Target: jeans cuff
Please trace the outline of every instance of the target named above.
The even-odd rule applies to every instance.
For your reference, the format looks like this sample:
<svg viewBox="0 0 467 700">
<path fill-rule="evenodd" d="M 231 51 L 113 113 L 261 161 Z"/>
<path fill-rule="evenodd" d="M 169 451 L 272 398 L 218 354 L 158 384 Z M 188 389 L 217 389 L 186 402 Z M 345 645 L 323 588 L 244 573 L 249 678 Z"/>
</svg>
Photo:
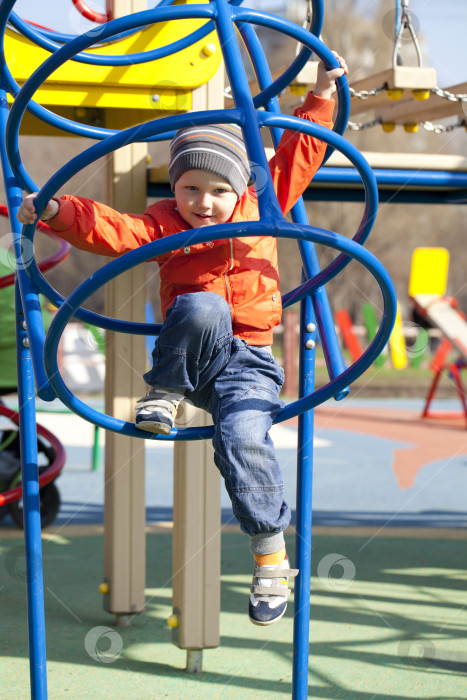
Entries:
<svg viewBox="0 0 467 700">
<path fill-rule="evenodd" d="M 261 533 L 255 536 L 250 536 L 250 552 L 255 555 L 276 553 L 285 548 L 285 542 L 283 532 L 277 533 Z"/>
</svg>

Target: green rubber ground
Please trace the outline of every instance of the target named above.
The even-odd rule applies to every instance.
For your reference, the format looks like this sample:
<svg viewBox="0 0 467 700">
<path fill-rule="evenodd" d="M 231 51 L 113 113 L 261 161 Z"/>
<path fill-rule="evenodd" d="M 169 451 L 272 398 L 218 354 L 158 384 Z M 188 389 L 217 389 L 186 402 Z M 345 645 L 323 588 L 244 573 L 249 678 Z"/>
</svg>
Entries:
<svg viewBox="0 0 467 700">
<path fill-rule="evenodd" d="M 70 537 L 63 528 L 60 535 L 44 542 L 45 594 L 49 699 L 145 700 L 209 698 L 270 700 L 291 697 L 292 659 L 292 605 L 283 621 L 267 629 L 250 625 L 247 614 L 251 564 L 247 540 L 241 533 L 223 534 L 221 647 L 203 653 L 203 673 L 185 673 L 186 653 L 172 645 L 167 619 L 171 611 L 171 534 L 148 534 L 147 609 L 127 628 L 113 628 L 113 617 L 104 612 L 98 588 L 102 570 L 102 536 Z M 395 536 L 314 535 L 312 594 L 309 697 L 359 700 L 467 698 L 467 603 L 466 540 L 431 537 L 403 537 Z M 2 541 L 0 573 L 1 628 L 0 693 L 2 700 L 30 698 L 23 545 L 21 538 Z M 289 551 L 293 551 L 293 537 L 288 538 Z M 95 630 L 100 625 L 111 630 Z"/>
</svg>

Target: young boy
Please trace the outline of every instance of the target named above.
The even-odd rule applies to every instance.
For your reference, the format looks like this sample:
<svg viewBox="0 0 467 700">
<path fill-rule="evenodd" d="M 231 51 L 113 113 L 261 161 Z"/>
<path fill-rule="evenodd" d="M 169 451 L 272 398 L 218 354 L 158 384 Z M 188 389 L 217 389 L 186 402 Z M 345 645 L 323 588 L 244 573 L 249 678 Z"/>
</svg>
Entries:
<svg viewBox="0 0 467 700">
<path fill-rule="evenodd" d="M 287 608 L 288 578 L 298 572 L 289 568 L 283 533 L 290 521 L 290 510 L 283 498 L 282 478 L 268 430 L 282 405 L 279 396 L 284 374 L 271 355 L 272 330 L 281 320 L 281 302 L 275 238 L 267 237 L 247 237 L 190 245 L 159 257 L 163 324 L 153 352 L 153 368 L 143 376 L 151 390 L 137 404 L 136 426 L 149 432 L 170 434 L 179 405 L 184 398 L 212 414 L 215 429 L 213 441 L 215 461 L 225 481 L 234 512 L 249 540 L 255 561 L 248 616 L 254 624 L 269 625 L 280 619 Z M 248 188 L 250 167 L 240 128 L 234 124 L 187 127 L 177 132 L 171 144 L 169 178 L 175 197 L 152 204 L 143 215 L 121 214 L 98 202 L 69 195 L 49 201 L 41 216 L 57 234 L 78 248 L 114 257 L 153 240 L 203 226 L 259 219 L 255 187 Z M 269 165 L 278 200 L 284 214 L 290 210 L 320 167 L 326 146 L 318 140 L 296 132 L 286 131 Z M 348 72 L 345 61 L 335 53 L 341 67 L 328 72 L 320 62 L 315 90 L 309 94 L 295 115 L 331 128 L 336 78 Z M 34 195 L 28 195 L 19 209 L 18 220 L 24 224 L 35 222 Z"/>
</svg>

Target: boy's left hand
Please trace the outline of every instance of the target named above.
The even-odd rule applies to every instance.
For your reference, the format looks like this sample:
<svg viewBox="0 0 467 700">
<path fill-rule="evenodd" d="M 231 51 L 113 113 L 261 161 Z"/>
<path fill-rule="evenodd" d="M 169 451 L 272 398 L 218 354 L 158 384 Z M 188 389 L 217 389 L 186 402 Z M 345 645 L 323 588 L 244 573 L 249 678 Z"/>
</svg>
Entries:
<svg viewBox="0 0 467 700">
<path fill-rule="evenodd" d="M 332 51 L 339 63 L 341 67 L 327 71 L 324 63 L 320 60 L 318 67 L 317 79 L 313 94 L 322 97 L 329 99 L 336 90 L 336 79 L 348 73 L 348 68 L 345 60 L 334 51 Z"/>
</svg>

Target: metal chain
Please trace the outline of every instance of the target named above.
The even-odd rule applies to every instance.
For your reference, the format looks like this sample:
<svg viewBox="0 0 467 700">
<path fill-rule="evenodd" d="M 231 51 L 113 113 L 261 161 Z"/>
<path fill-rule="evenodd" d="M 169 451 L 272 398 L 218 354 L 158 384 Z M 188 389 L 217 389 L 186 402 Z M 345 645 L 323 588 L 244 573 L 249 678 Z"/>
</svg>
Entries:
<svg viewBox="0 0 467 700">
<path fill-rule="evenodd" d="M 385 83 L 370 90 L 365 90 L 357 91 L 349 86 L 349 92 L 350 90 L 351 97 L 355 97 L 362 100 L 365 100 L 372 97 L 377 96 L 384 90 L 388 88 L 387 83 Z"/>
<path fill-rule="evenodd" d="M 347 127 L 349 130 L 356 131 L 364 130 L 382 124 L 381 118 L 377 118 L 368 122 L 354 122 L 350 121 L 347 123 Z"/>
<path fill-rule="evenodd" d="M 420 126 L 424 128 L 427 131 L 438 134 L 451 132 L 459 128 L 467 128 L 467 120 L 463 119 L 456 123 L 447 125 L 439 124 L 434 124 L 428 121 L 420 122 Z M 374 120 L 366 122 L 355 122 L 349 121 L 347 125 L 348 130 L 357 131 L 368 129 L 383 124 L 382 118 L 375 118 Z"/>
<path fill-rule="evenodd" d="M 427 131 L 438 134 L 441 133 L 448 133 L 458 128 L 466 128 L 467 124 L 466 120 L 462 120 L 456 123 L 447 125 L 439 124 L 432 124 L 431 122 L 427 121 L 421 123 L 421 126 Z"/>
<path fill-rule="evenodd" d="M 450 92 L 437 87 L 431 89 L 431 92 L 437 95 L 438 97 L 455 102 L 467 102 L 467 93 L 458 93 L 458 94 Z"/>
<path fill-rule="evenodd" d="M 349 86 L 350 96 L 363 100 L 380 95 L 383 90 L 388 90 L 388 84 L 385 83 L 370 90 L 357 91 Z M 431 92 L 441 98 L 455 102 L 467 102 L 467 93 L 453 93 L 447 90 L 436 87 L 429 90 Z"/>
</svg>

